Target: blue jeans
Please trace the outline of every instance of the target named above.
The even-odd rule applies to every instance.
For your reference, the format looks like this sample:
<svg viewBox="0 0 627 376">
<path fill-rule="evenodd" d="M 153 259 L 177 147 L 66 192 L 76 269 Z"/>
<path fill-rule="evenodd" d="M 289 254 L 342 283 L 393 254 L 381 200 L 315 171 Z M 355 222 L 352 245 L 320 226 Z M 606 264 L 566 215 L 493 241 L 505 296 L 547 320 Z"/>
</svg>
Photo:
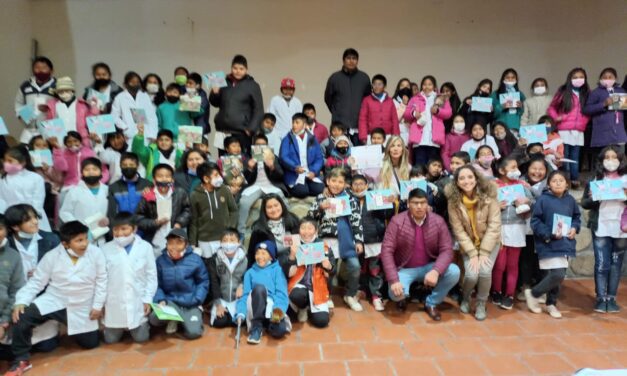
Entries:
<svg viewBox="0 0 627 376">
<path fill-rule="evenodd" d="M 346 258 L 342 258 L 342 262 L 346 264 L 346 291 L 345 295 L 348 296 L 353 297 L 357 295 L 359 288 L 359 282 L 361 270 L 361 266 L 358 257 L 350 257 Z"/>
<path fill-rule="evenodd" d="M 447 295 L 450 290 L 458 283 L 460 276 L 460 268 L 455 264 L 450 264 L 444 274 L 439 276 L 438 282 L 426 300 L 426 306 L 434 307 L 441 303 Z M 399 281 L 402 284 L 403 288 L 404 297 L 398 297 L 393 294 L 390 286 L 388 293 L 392 301 L 399 301 L 409 296 L 409 288 L 413 281 L 423 281 L 427 273 L 431 271 L 433 268 L 434 263 L 430 263 L 423 266 L 415 268 L 403 268 L 398 271 Z"/>
<path fill-rule="evenodd" d="M 575 161 L 578 163 L 564 163 L 562 169 L 569 173 L 570 179 L 571 181 L 579 179 L 579 170 L 580 146 L 576 146 L 564 144 L 564 157 Z"/>
<path fill-rule="evenodd" d="M 597 299 L 601 299 L 605 300 L 616 297 L 617 292 L 620 281 L 623 261 L 627 247 L 627 238 L 622 238 L 600 237 L 593 236 L 593 244 L 595 260 L 594 279 L 595 277 L 595 290 Z"/>
</svg>

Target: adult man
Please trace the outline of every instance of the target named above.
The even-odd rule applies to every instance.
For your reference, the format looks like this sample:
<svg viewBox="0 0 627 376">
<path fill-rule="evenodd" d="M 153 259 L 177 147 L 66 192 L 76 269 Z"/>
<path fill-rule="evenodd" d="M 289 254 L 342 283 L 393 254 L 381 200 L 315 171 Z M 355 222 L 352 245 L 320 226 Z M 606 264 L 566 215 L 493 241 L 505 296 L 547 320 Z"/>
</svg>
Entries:
<svg viewBox="0 0 627 376">
<path fill-rule="evenodd" d="M 371 93 L 370 79 L 368 75 L 357 68 L 359 57 L 358 52 L 352 48 L 347 48 L 343 54 L 343 66 L 341 70 L 332 74 L 328 79 L 325 91 L 325 102 L 332 115 L 332 122 L 341 122 L 350 135 L 353 145 L 359 145 L 358 132 L 358 119 L 361 105 L 363 98 Z"/>
<path fill-rule="evenodd" d="M 448 291 L 456 285 L 459 279 L 460 271 L 456 265 L 451 263 L 453 258 L 452 241 L 445 221 L 439 215 L 428 211 L 427 193 L 420 189 L 415 189 L 410 192 L 408 199 L 408 210 L 393 217 L 387 227 L 382 245 L 381 256 L 384 271 L 389 284 L 389 296 L 402 310 L 406 306 L 405 298 L 409 296 L 409 287 L 413 281 L 422 281 L 426 286 L 434 288 L 426 300 L 425 311 L 435 321 L 441 321 L 441 316 L 437 308 L 447 295 Z"/>
</svg>

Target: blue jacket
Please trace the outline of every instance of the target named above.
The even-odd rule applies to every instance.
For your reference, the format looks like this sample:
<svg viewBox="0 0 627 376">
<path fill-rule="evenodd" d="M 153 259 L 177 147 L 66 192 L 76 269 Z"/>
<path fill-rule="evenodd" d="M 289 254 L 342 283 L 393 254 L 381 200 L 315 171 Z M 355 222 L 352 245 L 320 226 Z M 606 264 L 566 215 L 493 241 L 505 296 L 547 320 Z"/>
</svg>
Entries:
<svg viewBox="0 0 627 376">
<path fill-rule="evenodd" d="M 592 118 L 592 133 L 590 146 L 595 147 L 600 147 L 627 142 L 627 136 L 624 125 L 624 111 L 607 110 L 609 109 L 603 104 L 610 94 L 606 88 L 599 85 L 596 89 L 592 90 L 583 108 L 583 113 Z M 625 93 L 625 90 L 616 84 L 613 89 L 614 93 Z"/>
<path fill-rule="evenodd" d="M 262 268 L 256 263 L 245 273 L 243 285 L 244 289 L 242 297 L 237 301 L 237 313 L 233 319 L 236 322 L 237 316 L 242 315 L 246 318 L 247 312 L 247 304 L 248 298 L 253 288 L 257 285 L 263 285 L 267 290 L 267 297 L 273 300 L 274 308 L 280 308 L 283 312 L 287 312 L 289 302 L 288 298 L 287 281 L 279 263 L 275 260 L 269 265 Z"/>
<path fill-rule="evenodd" d="M 200 256 L 194 253 L 189 246 L 180 260 L 174 261 L 170 258 L 165 249 L 163 250 L 162 255 L 157 258 L 158 288 L 154 300 L 155 304 L 163 301 L 172 302 L 184 307 L 193 307 L 201 305 L 204 301 L 208 293 L 209 287 L 209 276 L 206 268 Z"/>
<path fill-rule="evenodd" d="M 569 240 L 566 236 L 560 239 L 556 239 L 552 232 L 554 214 L 564 215 L 572 218 L 571 227 L 576 229 L 578 234 L 581 226 L 580 211 L 578 205 L 574 198 L 568 193 L 564 194 L 561 198 L 554 195 L 550 190 L 546 189 L 537 200 L 533 208 L 533 214 L 531 220 L 531 227 L 534 234 L 535 246 L 539 259 L 563 256 L 576 257 L 576 239 Z"/>
<path fill-rule="evenodd" d="M 307 136 L 307 159 L 306 163 L 300 162 L 300 155 L 296 138 L 293 132 L 291 132 L 283 138 L 280 149 L 279 158 L 280 162 L 284 169 L 284 178 L 285 184 L 289 187 L 293 186 L 297 179 L 298 175 L 295 171 L 297 167 L 302 166 L 306 168 L 320 178 L 320 172 L 324 166 L 324 159 L 321 148 L 315 137 L 310 132 L 306 132 Z"/>
</svg>

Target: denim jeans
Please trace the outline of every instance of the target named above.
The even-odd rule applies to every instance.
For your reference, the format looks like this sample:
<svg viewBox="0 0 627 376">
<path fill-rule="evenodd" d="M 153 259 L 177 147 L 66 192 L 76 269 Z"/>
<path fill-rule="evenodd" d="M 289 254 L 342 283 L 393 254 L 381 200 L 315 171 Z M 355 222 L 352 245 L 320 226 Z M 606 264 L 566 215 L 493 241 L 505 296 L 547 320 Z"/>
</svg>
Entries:
<svg viewBox="0 0 627 376">
<path fill-rule="evenodd" d="M 556 269 L 540 270 L 543 274 L 543 279 L 531 289 L 531 293 L 533 297 L 538 298 L 544 294 L 547 294 L 546 305 L 556 305 L 559 295 L 561 284 L 565 278 L 567 270 L 566 268 L 560 268 Z"/>
<path fill-rule="evenodd" d="M 593 236 L 593 244 L 595 260 L 594 279 L 595 277 L 595 290 L 597 299 L 607 300 L 609 298 L 615 298 L 616 296 L 621 276 L 621 272 L 623 261 L 627 247 L 627 238 L 622 238 L 600 237 Z"/>
<path fill-rule="evenodd" d="M 579 165 L 580 151 L 581 147 L 572 145 L 564 144 L 564 157 L 575 161 L 578 163 L 563 163 L 563 170 L 569 173 L 570 179 L 571 181 L 579 179 L 579 171 L 580 167 Z"/>
<path fill-rule="evenodd" d="M 342 263 L 345 263 L 346 267 L 346 289 L 345 296 L 353 297 L 357 295 L 359 288 L 359 282 L 361 270 L 361 266 L 358 257 L 349 257 L 347 258 L 342 258 Z"/>
<path fill-rule="evenodd" d="M 459 280 L 460 274 L 460 270 L 458 266 L 454 264 L 450 264 L 444 274 L 439 276 L 438 282 L 426 300 L 426 306 L 434 307 L 441 303 L 447 295 L 450 290 L 456 285 Z M 390 286 L 388 293 L 391 300 L 396 301 L 409 297 L 409 293 L 410 285 L 415 281 L 423 281 L 427 273 L 433 270 L 434 263 L 430 263 L 423 266 L 415 268 L 403 268 L 398 271 L 399 281 L 402 284 L 403 288 L 404 297 L 398 297 L 393 294 Z"/>
</svg>

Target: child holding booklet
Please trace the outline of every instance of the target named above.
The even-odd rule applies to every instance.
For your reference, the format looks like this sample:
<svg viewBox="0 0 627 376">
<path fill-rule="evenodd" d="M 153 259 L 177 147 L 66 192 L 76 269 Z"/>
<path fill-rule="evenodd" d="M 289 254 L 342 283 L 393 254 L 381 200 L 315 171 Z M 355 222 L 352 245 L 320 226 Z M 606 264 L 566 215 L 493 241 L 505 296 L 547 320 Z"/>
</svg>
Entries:
<svg viewBox="0 0 627 376">
<path fill-rule="evenodd" d="M 54 169 L 63 174 L 62 200 L 66 189 L 79 183 L 81 179 L 81 172 L 79 168 L 80 164 L 86 159 L 96 157 L 94 151 L 88 146 L 84 146 L 82 137 L 77 131 L 68 131 L 63 140 L 63 144 L 65 148 L 62 148 L 55 137 L 48 139 L 49 144 L 53 149 L 53 159 Z M 108 170 L 104 167 L 102 173 L 103 173 L 102 182 L 107 182 L 109 178 Z"/>
<path fill-rule="evenodd" d="M 575 236 L 579 232 L 581 224 L 580 212 L 576 200 L 568 192 L 568 181 L 565 173 L 561 171 L 554 171 L 549 174 L 547 181 L 548 188 L 537 200 L 534 206 L 531 222 L 531 226 L 534 233 L 535 248 L 539 259 L 540 268 L 544 275 L 542 280 L 531 289 L 525 289 L 525 295 L 527 306 L 532 313 L 542 313 L 539 299 L 543 294 L 547 294 L 546 305 L 547 312 L 554 318 L 561 318 L 562 316 L 556 305 L 561 285 L 566 275 L 569 259 L 576 256 L 576 243 Z"/>
<path fill-rule="evenodd" d="M 194 125 L 194 120 L 193 116 L 202 115 L 202 107 L 198 112 L 183 111 L 180 109 L 181 103 L 180 99 L 181 95 L 179 86 L 175 83 L 170 83 L 166 88 L 166 101 L 159 105 L 156 112 L 158 121 L 158 126 L 159 130 L 165 129 L 171 131 L 175 140 L 178 138 L 178 130 L 179 126 L 190 125 Z"/>
<path fill-rule="evenodd" d="M 466 128 L 464 117 L 460 114 L 454 116 L 451 130 L 446 136 L 445 144 L 441 150 L 440 156 L 446 170 L 452 173 L 450 164 L 453 154 L 459 151 L 464 143 L 470 139 L 469 131 Z"/>
<path fill-rule="evenodd" d="M 493 103 L 494 115 L 494 121 L 501 121 L 506 124 L 509 129 L 517 135 L 520 127 L 520 122 L 523 112 L 523 103 L 525 100 L 525 96 L 520 90 L 518 84 L 518 73 L 512 68 L 507 68 L 502 74 L 498 89 L 491 94 Z M 519 100 L 508 100 L 501 104 L 501 95 L 515 95 L 517 92 L 519 96 Z"/>
<path fill-rule="evenodd" d="M 146 179 L 152 182 L 153 178 L 152 173 L 154 167 L 159 164 L 164 163 L 169 165 L 174 169 L 178 169 L 182 157 L 183 151 L 175 147 L 174 142 L 175 141 L 173 133 L 169 130 L 163 129 L 158 132 L 156 142 L 151 143 L 147 146 L 145 145 L 144 134 L 144 130 L 143 126 L 138 126 L 138 133 L 134 138 L 132 144 L 132 151 L 138 156 L 141 163 L 146 169 Z"/>
</svg>

